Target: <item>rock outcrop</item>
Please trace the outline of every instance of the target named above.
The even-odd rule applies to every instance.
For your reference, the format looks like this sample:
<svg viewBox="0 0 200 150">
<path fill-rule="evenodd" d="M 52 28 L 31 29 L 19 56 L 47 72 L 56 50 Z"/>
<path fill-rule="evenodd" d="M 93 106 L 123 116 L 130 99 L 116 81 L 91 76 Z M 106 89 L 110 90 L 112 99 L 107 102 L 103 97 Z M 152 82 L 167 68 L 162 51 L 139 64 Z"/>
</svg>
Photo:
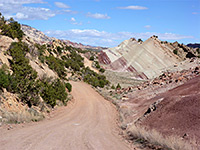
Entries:
<svg viewBox="0 0 200 150">
<path fill-rule="evenodd" d="M 104 64 L 108 64 L 105 68 L 116 71 L 123 72 L 132 72 L 136 73 L 138 78 L 145 79 L 151 79 L 159 75 L 163 71 L 167 69 L 165 68 L 171 67 L 176 65 L 187 58 L 195 57 L 196 53 L 190 48 L 184 45 L 177 42 L 173 43 L 164 42 L 159 40 L 156 35 L 151 37 L 143 42 L 139 42 L 132 38 L 123 42 L 118 46 L 114 48 L 110 48 L 102 51 L 99 55 L 99 61 Z"/>
<path fill-rule="evenodd" d="M 41 44 L 47 43 L 52 41 L 54 39 L 47 36 L 42 32 L 34 28 L 27 25 L 21 25 L 21 28 L 24 33 L 29 37 L 34 40 L 34 42 Z"/>
</svg>

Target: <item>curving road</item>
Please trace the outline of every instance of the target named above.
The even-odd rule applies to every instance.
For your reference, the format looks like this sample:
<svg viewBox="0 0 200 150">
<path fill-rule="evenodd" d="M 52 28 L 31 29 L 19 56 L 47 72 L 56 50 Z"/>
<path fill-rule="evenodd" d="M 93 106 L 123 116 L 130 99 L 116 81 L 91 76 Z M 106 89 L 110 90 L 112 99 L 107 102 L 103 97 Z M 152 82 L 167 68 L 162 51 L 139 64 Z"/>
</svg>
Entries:
<svg viewBox="0 0 200 150">
<path fill-rule="evenodd" d="M 118 134 L 119 133 L 116 118 L 117 120 L 117 113 L 114 106 L 109 102 L 107 101 L 88 85 L 84 83 L 80 82 L 71 82 L 73 87 L 72 94 L 74 98 L 74 102 L 70 104 L 64 109 L 60 110 L 54 117 L 50 119 L 46 119 L 38 123 L 33 123 L 29 125 L 22 127 L 15 128 L 11 130 L 0 129 L 0 150 L 127 150 L 131 149 L 123 140 Z"/>
</svg>

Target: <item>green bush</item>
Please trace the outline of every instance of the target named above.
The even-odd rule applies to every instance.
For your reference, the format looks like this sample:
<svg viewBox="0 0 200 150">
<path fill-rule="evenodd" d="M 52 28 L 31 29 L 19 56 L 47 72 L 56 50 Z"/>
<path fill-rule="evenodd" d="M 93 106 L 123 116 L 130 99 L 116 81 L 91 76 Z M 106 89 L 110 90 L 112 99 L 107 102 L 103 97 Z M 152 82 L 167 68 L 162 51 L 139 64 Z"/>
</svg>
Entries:
<svg viewBox="0 0 200 150">
<path fill-rule="evenodd" d="M 55 90 L 52 84 L 49 84 L 49 83 L 46 79 L 42 81 L 41 84 L 41 89 L 40 94 L 43 99 L 45 102 L 53 107 L 56 105 L 55 92 Z"/>
<path fill-rule="evenodd" d="M 61 55 L 63 49 L 59 46 L 57 46 L 57 52 Z"/>
<path fill-rule="evenodd" d="M 89 67 L 88 67 L 84 69 L 83 72 L 83 78 L 86 83 L 90 84 L 95 87 L 99 87 L 103 88 L 105 85 L 109 84 L 109 82 L 104 75 L 100 75 L 95 72 L 94 71 L 89 69 Z"/>
<path fill-rule="evenodd" d="M 101 68 L 98 70 L 102 73 L 106 72 L 105 71 L 105 69 Z"/>
<path fill-rule="evenodd" d="M 121 87 L 119 83 L 118 83 L 116 87 L 116 89 L 121 89 Z"/>
<path fill-rule="evenodd" d="M 24 34 L 22 30 L 21 31 L 21 26 L 18 22 L 14 21 L 14 19 L 12 18 L 7 21 L 9 23 L 5 23 L 7 22 L 3 19 L 5 18 L 0 15 L 0 23 L 1 21 L 0 26 L 1 31 L 2 29 L 1 34 L 3 35 L 11 37 L 12 39 L 17 38 L 20 40 L 22 40 Z"/>
<path fill-rule="evenodd" d="M 176 49 L 172 51 L 174 52 L 173 53 L 176 55 L 178 54 L 178 50 Z"/>
<path fill-rule="evenodd" d="M 46 45 L 43 45 L 35 44 L 35 46 L 38 50 L 38 58 L 43 64 L 45 62 L 45 58 L 44 53 L 46 49 Z"/>
<path fill-rule="evenodd" d="M 64 104 L 67 97 L 67 93 L 66 92 L 64 83 L 59 79 L 53 80 L 55 81 L 50 81 L 50 79 L 46 78 L 45 78 L 41 81 L 40 85 L 41 89 L 40 94 L 41 96 L 47 104 L 51 105 L 51 107 L 54 107 L 56 104 L 56 100 L 59 100 L 63 102 Z"/>
<path fill-rule="evenodd" d="M 55 90 L 55 93 L 56 99 L 62 101 L 63 103 L 65 99 L 66 101 L 67 95 L 67 93 L 66 92 L 64 83 L 63 82 L 62 83 L 60 79 L 56 79 L 53 83 L 53 86 Z"/>
<path fill-rule="evenodd" d="M 62 60 L 51 55 L 48 57 L 46 57 L 46 61 L 50 69 L 55 70 L 53 71 L 57 72 L 58 76 L 63 79 L 65 79 L 66 74 L 65 71 L 65 62 Z"/>
<path fill-rule="evenodd" d="M 89 59 L 89 60 L 94 61 L 94 56 L 91 56 Z"/>
<path fill-rule="evenodd" d="M 32 68 L 29 64 L 29 60 L 25 57 L 26 54 L 29 50 L 27 46 L 23 43 L 19 42 L 19 43 L 13 42 L 10 47 L 9 52 L 13 59 L 12 58 L 11 63 L 10 65 L 13 72 L 12 77 L 11 84 L 10 82 L 11 90 L 12 92 L 19 93 L 21 100 L 25 103 L 29 105 L 30 108 L 33 105 L 37 105 L 39 98 L 39 88 L 36 81 L 37 76 L 37 72 L 34 70 Z"/>
<path fill-rule="evenodd" d="M 11 77 L 9 73 L 8 75 L 3 69 L 0 69 L 0 89 L 3 88 L 8 88 L 8 85 L 9 87 Z"/>
<path fill-rule="evenodd" d="M 98 69 L 100 69 L 100 66 L 98 61 L 95 61 L 95 67 Z"/>
<path fill-rule="evenodd" d="M 69 68 L 69 67 L 75 71 L 76 72 L 82 70 L 80 69 L 84 67 L 83 57 L 82 57 L 77 53 L 75 52 L 77 51 L 72 51 L 71 53 L 66 56 L 61 56 L 61 58 L 64 62 L 64 66 L 67 68 Z"/>
<path fill-rule="evenodd" d="M 72 85 L 69 83 L 65 83 L 65 86 L 68 90 L 70 93 L 72 90 Z"/>
<path fill-rule="evenodd" d="M 115 86 L 113 85 L 112 84 L 111 89 L 115 89 Z"/>
</svg>

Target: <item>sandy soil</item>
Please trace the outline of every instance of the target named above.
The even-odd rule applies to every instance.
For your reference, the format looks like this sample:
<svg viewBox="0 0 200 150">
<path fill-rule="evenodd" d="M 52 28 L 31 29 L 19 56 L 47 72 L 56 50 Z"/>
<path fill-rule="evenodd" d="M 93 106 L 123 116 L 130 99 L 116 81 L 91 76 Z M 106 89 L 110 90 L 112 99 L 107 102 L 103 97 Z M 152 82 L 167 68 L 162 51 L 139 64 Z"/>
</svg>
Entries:
<svg viewBox="0 0 200 150">
<path fill-rule="evenodd" d="M 80 55 L 84 58 L 84 63 L 85 67 L 88 67 L 92 70 L 97 73 L 99 73 L 98 69 L 93 68 L 92 65 L 92 61 L 88 60 L 89 59 L 84 56 L 85 55 Z"/>
<path fill-rule="evenodd" d="M 69 104 L 68 106 L 58 110 L 58 112 L 54 114 L 54 117 L 45 120 L 37 123 L 33 123 L 22 125 L 17 125 L 12 129 L 8 130 L 4 127 L 0 127 L 0 150 L 86 150 L 90 149 L 101 150 L 126 150 L 131 149 L 125 141 L 119 136 L 119 132 L 117 124 L 117 112 L 114 106 L 103 98 L 88 85 L 84 83 L 76 82 L 72 82 L 73 88 L 72 94 L 74 98 L 74 102 Z"/>
</svg>

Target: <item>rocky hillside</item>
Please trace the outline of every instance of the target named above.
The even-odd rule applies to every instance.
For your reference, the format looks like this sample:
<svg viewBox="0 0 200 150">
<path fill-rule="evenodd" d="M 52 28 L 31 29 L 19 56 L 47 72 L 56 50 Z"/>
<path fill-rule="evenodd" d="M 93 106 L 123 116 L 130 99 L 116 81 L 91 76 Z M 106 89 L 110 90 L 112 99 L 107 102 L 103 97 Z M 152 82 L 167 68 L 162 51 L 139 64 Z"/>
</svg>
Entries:
<svg viewBox="0 0 200 150">
<path fill-rule="evenodd" d="M 98 46 L 83 45 L 82 43 L 70 42 L 72 41 L 66 40 L 62 40 L 67 44 L 65 45 L 71 46 L 77 48 L 79 48 L 87 50 L 91 50 L 99 52 L 100 51 L 104 49 L 106 49 L 106 48 Z"/>
<path fill-rule="evenodd" d="M 198 56 L 199 54 L 198 52 L 184 45 L 177 42 L 172 43 L 160 41 L 157 36 L 153 36 L 143 42 L 141 40 L 137 41 L 133 38 L 126 40 L 116 47 L 107 49 L 102 51 L 99 55 L 99 60 L 102 64 L 106 64 L 105 68 L 109 69 L 110 70 L 121 72 L 131 72 L 135 73 L 137 78 L 144 79 L 149 79 L 153 78 L 157 76 L 168 67 L 177 66 L 177 64 L 186 59 Z"/>
<path fill-rule="evenodd" d="M 50 43 L 54 40 L 56 40 L 56 38 L 49 37 L 47 36 L 42 32 L 30 26 L 26 25 L 23 25 L 22 23 L 21 27 L 22 31 L 35 42 L 41 44 Z M 61 41 L 66 44 L 64 45 L 75 47 L 73 48 L 78 48 L 87 50 L 100 51 L 106 48 L 103 47 L 94 46 L 86 45 L 81 44 L 83 43 L 78 43 L 67 40 L 61 40 Z"/>
<path fill-rule="evenodd" d="M 198 127 L 200 123 L 198 117 L 199 111 L 198 107 L 199 105 L 198 96 L 200 92 L 200 62 L 199 58 L 194 58 L 183 64 L 185 69 L 177 71 L 171 70 L 164 72 L 156 78 L 142 82 L 136 84 L 138 85 L 130 86 L 125 88 L 118 86 L 112 88 L 108 90 L 101 90 L 100 92 L 109 100 L 116 104 L 120 114 L 121 127 L 123 130 L 126 137 L 135 143 L 140 143 L 141 145 L 149 150 L 152 149 L 159 150 L 161 149 L 166 150 L 170 149 L 179 150 L 198 150 L 200 140 L 198 135 L 199 133 Z"/>
<path fill-rule="evenodd" d="M 0 119 L 0 123 L 12 122 L 19 123 L 24 121 L 39 120 L 43 118 L 46 114 L 54 108 L 60 105 L 65 105 L 70 99 L 70 93 L 73 88 L 69 82 L 69 80 L 82 80 L 95 87 L 102 88 L 109 83 L 104 75 L 97 73 L 103 69 L 99 66 L 95 69 L 91 70 L 93 62 L 96 65 L 95 58 L 95 52 L 86 51 L 82 49 L 69 46 L 62 40 L 50 38 L 39 31 L 31 27 L 23 25 L 22 26 L 17 22 L 12 19 L 5 20 L 3 16 L 0 16 Z M 89 56 L 93 59 L 90 60 L 85 56 Z M 14 95 L 12 99 L 10 95 Z"/>
<path fill-rule="evenodd" d="M 48 43 L 54 40 L 52 39 L 54 38 L 51 38 L 47 36 L 42 32 L 34 28 L 27 25 L 21 25 L 21 28 L 24 33 L 33 40 L 34 40 L 34 42 L 41 44 Z"/>
</svg>

